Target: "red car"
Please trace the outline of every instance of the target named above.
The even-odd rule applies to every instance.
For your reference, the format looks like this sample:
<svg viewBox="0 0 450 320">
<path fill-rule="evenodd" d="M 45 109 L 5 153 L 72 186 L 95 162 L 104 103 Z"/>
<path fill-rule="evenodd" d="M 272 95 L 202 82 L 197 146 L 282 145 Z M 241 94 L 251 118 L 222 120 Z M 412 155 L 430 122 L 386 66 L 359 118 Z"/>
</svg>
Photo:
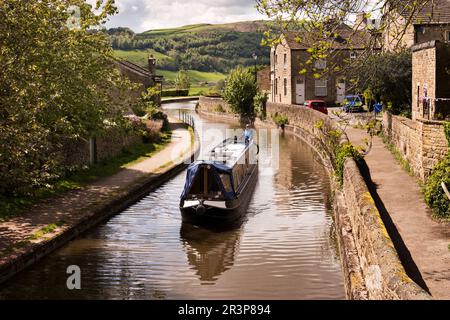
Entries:
<svg viewBox="0 0 450 320">
<path fill-rule="evenodd" d="M 325 101 L 321 100 L 307 100 L 304 104 L 305 107 L 310 108 L 317 111 L 321 112 L 325 114 L 328 114 L 328 112 Z"/>
</svg>

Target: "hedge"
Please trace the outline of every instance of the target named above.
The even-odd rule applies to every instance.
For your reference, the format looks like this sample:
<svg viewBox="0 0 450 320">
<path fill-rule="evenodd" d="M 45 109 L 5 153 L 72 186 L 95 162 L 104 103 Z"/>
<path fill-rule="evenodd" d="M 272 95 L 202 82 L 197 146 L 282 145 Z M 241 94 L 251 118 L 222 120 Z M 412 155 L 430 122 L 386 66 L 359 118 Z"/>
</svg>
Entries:
<svg viewBox="0 0 450 320">
<path fill-rule="evenodd" d="M 170 89 L 168 90 L 163 90 L 162 93 L 162 97 L 184 97 L 189 95 L 189 89 L 178 90 L 176 89 Z"/>
</svg>

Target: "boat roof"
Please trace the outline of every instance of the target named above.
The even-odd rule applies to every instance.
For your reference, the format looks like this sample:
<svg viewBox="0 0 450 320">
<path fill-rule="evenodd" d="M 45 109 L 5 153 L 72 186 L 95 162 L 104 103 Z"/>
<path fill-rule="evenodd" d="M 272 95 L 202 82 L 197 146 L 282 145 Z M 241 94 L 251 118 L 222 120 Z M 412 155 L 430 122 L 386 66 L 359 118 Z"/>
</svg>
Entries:
<svg viewBox="0 0 450 320">
<path fill-rule="evenodd" d="M 211 150 L 206 156 L 205 160 L 218 163 L 225 165 L 230 168 L 233 168 L 245 152 L 245 151 L 250 144 L 247 145 L 243 139 L 239 139 L 236 141 L 230 138 L 225 140 L 220 144 Z"/>
</svg>

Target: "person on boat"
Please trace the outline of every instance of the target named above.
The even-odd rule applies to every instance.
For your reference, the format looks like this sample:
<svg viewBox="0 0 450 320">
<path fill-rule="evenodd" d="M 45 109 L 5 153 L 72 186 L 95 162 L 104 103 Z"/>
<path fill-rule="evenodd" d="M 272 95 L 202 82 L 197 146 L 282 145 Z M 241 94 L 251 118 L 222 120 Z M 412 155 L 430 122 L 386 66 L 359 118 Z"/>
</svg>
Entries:
<svg viewBox="0 0 450 320">
<path fill-rule="evenodd" d="M 244 132 L 245 144 L 247 144 L 251 141 L 253 137 L 253 133 L 251 129 L 250 124 L 248 124 L 247 123 L 246 128 Z"/>
</svg>

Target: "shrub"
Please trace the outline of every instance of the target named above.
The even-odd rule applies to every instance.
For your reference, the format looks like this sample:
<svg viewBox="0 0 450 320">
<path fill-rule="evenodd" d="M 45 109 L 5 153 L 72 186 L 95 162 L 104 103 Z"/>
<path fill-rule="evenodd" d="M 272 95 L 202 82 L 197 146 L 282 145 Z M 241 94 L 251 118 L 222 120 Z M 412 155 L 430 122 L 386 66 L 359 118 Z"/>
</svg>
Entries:
<svg viewBox="0 0 450 320">
<path fill-rule="evenodd" d="M 335 173 L 335 177 L 342 186 L 343 180 L 344 166 L 346 158 L 353 158 L 356 162 L 360 161 L 363 157 L 356 147 L 350 143 L 346 143 L 342 144 L 338 144 L 335 151 L 334 165 Z"/>
<path fill-rule="evenodd" d="M 253 100 L 257 92 L 257 86 L 253 74 L 241 67 L 238 67 L 232 71 L 227 79 L 223 95 L 224 100 L 229 104 L 233 112 L 242 116 L 248 116 L 252 117 L 254 115 Z"/>
<path fill-rule="evenodd" d="M 441 185 L 443 181 L 447 186 L 450 186 L 450 155 L 446 155 L 448 156 L 443 160 L 435 167 L 433 172 L 427 181 L 424 187 L 424 191 L 425 199 L 427 203 L 432 209 L 434 213 L 437 217 L 449 219 L 450 217 L 450 201 L 444 191 Z"/>
<path fill-rule="evenodd" d="M 215 104 L 213 111 L 217 113 L 225 113 L 225 110 L 221 104 L 217 104 L 216 106 Z"/>
<path fill-rule="evenodd" d="M 256 116 L 258 116 L 261 120 L 265 120 L 267 116 L 266 113 L 266 104 L 268 100 L 268 96 L 267 92 L 262 91 L 258 91 L 254 98 L 254 108 Z"/>
<path fill-rule="evenodd" d="M 288 118 L 286 116 L 279 114 L 276 111 L 276 113 L 272 115 L 272 118 L 275 123 L 278 127 L 282 127 L 282 128 L 289 123 Z"/>
<path fill-rule="evenodd" d="M 450 151 L 445 158 L 437 164 L 432 173 L 430 177 L 428 178 L 424 187 L 424 191 L 425 199 L 427 203 L 432 209 L 434 213 L 437 217 L 441 218 L 450 219 L 450 201 L 444 191 L 441 184 L 444 183 L 448 188 L 450 185 Z M 450 123 L 448 122 L 444 124 L 444 129 L 447 140 L 450 148 Z"/>
<path fill-rule="evenodd" d="M 175 81 L 175 85 L 177 90 L 189 90 L 190 88 L 190 78 L 188 72 L 184 70 L 180 70 L 177 75 Z"/>
</svg>

